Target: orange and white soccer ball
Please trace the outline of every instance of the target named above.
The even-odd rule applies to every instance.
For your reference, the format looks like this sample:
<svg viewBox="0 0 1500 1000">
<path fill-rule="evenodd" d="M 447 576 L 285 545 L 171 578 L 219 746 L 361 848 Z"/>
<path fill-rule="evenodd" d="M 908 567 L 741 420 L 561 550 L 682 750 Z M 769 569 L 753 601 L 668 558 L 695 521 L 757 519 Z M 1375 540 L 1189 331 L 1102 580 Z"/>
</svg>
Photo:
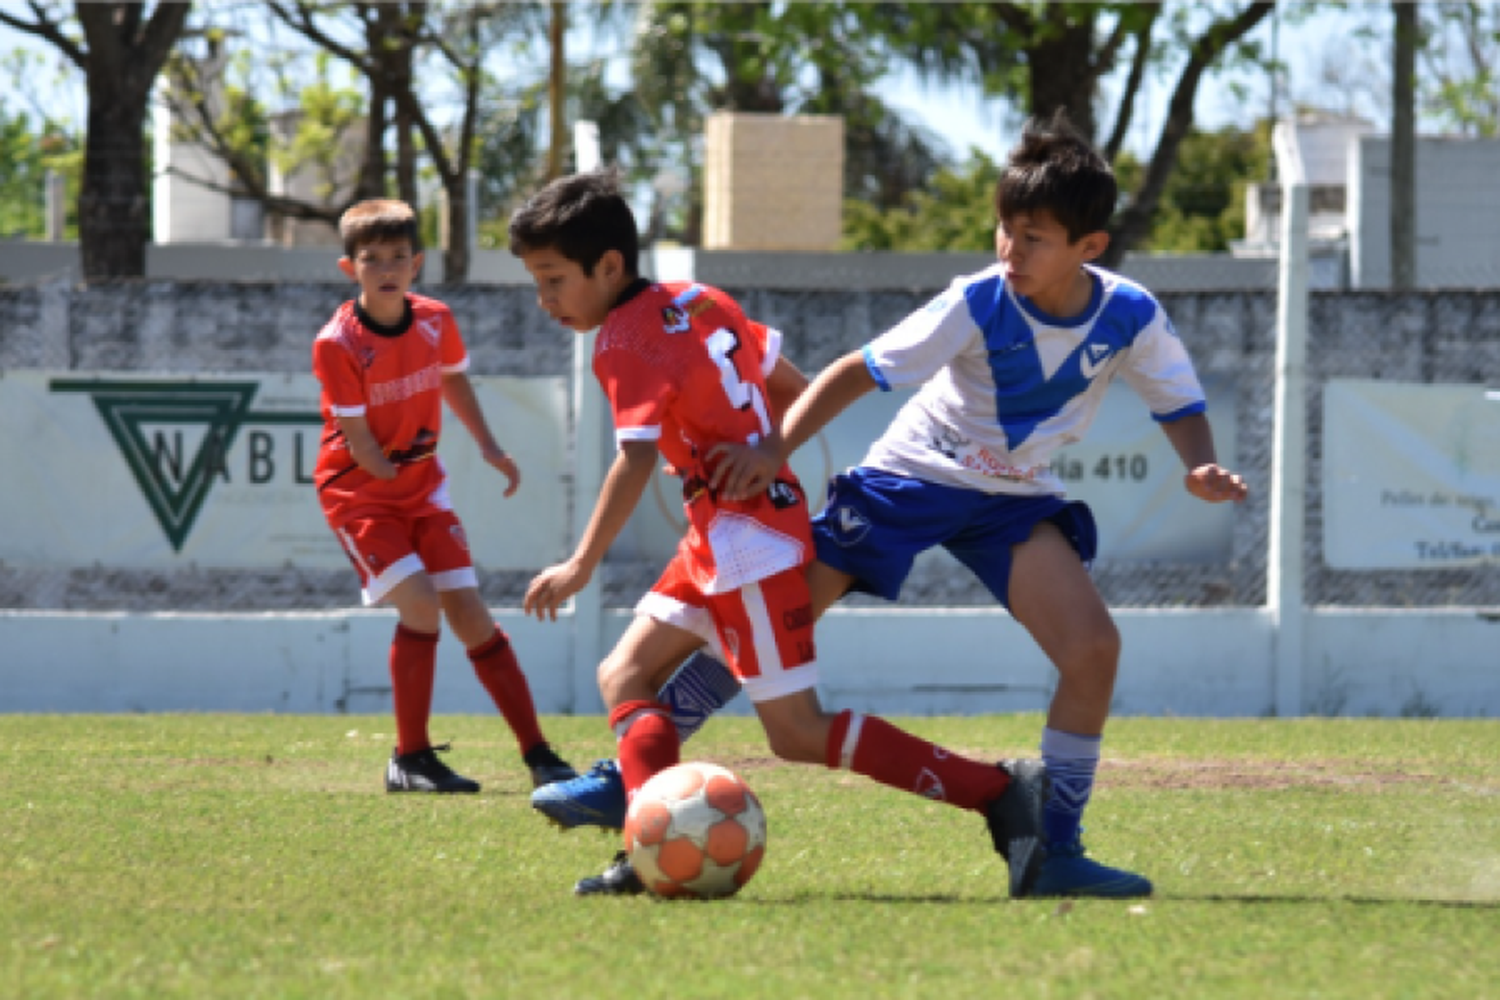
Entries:
<svg viewBox="0 0 1500 1000">
<path fill-rule="evenodd" d="M 705 762 L 682 763 L 656 774 L 637 791 L 629 808 L 624 826 L 624 845 L 638 878 L 657 896 L 711 899 L 733 895 L 751 879 L 764 858 L 767 838 L 766 816 L 756 796 L 740 777 L 728 769 Z"/>
</svg>

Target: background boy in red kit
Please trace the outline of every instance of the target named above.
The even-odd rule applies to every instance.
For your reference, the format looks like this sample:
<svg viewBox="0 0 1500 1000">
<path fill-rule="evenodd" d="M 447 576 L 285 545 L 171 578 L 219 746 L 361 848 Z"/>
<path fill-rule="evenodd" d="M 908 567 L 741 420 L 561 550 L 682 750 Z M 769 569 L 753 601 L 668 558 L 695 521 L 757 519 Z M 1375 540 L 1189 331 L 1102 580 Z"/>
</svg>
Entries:
<svg viewBox="0 0 1500 1000">
<path fill-rule="evenodd" d="M 520 472 L 492 435 L 467 376 L 468 354 L 450 310 L 440 302 L 409 292 L 422 264 L 415 213 L 401 200 L 369 200 L 352 206 L 339 222 L 346 255 L 338 261 L 341 272 L 359 284 L 359 297 L 341 306 L 313 343 L 313 370 L 320 382 L 324 426 L 314 478 L 322 510 L 360 576 L 365 603 L 394 605 L 400 616 L 389 654 L 398 742 L 386 772 L 386 791 L 478 792 L 478 783 L 454 773 L 438 758 L 428 733 L 439 632 L 443 618 L 466 649 L 477 675 L 516 736 L 534 785 L 567 778 L 574 773 L 543 738 L 527 682 L 508 640 L 483 602 L 462 526 L 449 501 L 445 471 L 436 454 L 444 401 L 473 436 L 485 461 L 507 477 L 507 498 L 520 486 Z"/>
</svg>

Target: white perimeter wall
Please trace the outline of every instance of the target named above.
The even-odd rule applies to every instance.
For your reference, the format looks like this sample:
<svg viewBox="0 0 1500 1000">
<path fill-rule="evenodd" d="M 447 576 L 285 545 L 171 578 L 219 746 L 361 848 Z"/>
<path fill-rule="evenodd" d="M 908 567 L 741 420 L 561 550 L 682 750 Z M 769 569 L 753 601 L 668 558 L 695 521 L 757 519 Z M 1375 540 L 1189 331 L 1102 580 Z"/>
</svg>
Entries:
<svg viewBox="0 0 1500 1000">
<path fill-rule="evenodd" d="M 79 614 L 60 612 L 0 612 L 0 713 L 146 712 L 389 713 L 387 651 L 395 619 L 388 611 L 297 615 Z M 909 715 L 1042 711 L 1056 682 L 1053 670 L 1024 631 L 1002 612 L 964 609 L 850 609 L 833 611 L 819 626 L 824 702 L 831 707 Z M 1309 610 L 1304 621 L 1305 648 L 1300 686 L 1302 713 L 1322 715 L 1500 717 L 1500 614 L 1472 609 L 1412 610 Z M 1115 704 L 1115 714 L 1227 717 L 1272 715 L 1275 696 L 1272 619 L 1261 609 L 1227 610 L 1125 610 L 1117 613 L 1125 648 Z M 496 614 L 514 641 L 541 712 L 590 715 L 602 711 L 593 672 L 601 651 L 582 648 L 569 619 L 543 624 L 506 609 Z M 493 712 L 456 642 L 447 636 L 441 646 L 434 710 L 440 714 Z M 601 641 L 612 644 L 629 619 L 626 611 L 606 613 Z M 745 713 L 749 703 L 739 698 L 733 710 Z"/>
</svg>

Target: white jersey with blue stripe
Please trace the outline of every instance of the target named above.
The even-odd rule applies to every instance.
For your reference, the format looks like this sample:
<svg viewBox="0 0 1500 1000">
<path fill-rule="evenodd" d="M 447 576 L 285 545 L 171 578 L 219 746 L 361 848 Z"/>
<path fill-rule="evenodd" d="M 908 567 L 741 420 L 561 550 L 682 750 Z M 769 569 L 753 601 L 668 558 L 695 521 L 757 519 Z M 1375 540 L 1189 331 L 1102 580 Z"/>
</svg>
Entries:
<svg viewBox="0 0 1500 1000">
<path fill-rule="evenodd" d="M 1048 316 L 1007 287 L 1001 263 L 977 274 L 959 278 L 942 294 L 862 349 L 868 370 L 883 390 L 921 386 L 867 453 L 862 464 L 917 479 L 987 492 L 1031 495 L 1066 492 L 1050 465 L 1061 449 L 1082 439 L 1094 420 L 1109 382 L 1117 373 L 1141 396 L 1158 423 L 1205 411 L 1204 394 L 1189 357 L 1162 308 L 1145 288 L 1111 272 L 1088 266 L 1095 290 L 1087 310 L 1067 321 Z"/>
</svg>

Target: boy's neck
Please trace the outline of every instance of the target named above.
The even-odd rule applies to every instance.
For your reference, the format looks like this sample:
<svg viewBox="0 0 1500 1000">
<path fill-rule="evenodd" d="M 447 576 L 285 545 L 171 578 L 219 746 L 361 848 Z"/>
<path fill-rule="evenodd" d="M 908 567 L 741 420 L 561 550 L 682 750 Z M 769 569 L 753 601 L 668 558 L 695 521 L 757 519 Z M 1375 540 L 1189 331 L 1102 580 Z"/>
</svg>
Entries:
<svg viewBox="0 0 1500 1000">
<path fill-rule="evenodd" d="M 365 298 L 362 294 L 356 301 L 357 311 L 362 322 L 376 329 L 377 333 L 389 335 L 402 333 L 408 324 L 411 313 L 410 303 L 406 296 L 402 297 L 399 306 L 378 312 L 370 309 Z"/>
<path fill-rule="evenodd" d="M 652 284 L 651 280 L 641 276 L 623 278 L 613 290 L 611 311 L 629 302 Z"/>
<path fill-rule="evenodd" d="M 1069 320 L 1079 317 L 1087 311 L 1094 298 L 1094 275 L 1086 268 L 1080 267 L 1065 293 L 1059 296 L 1056 300 L 1042 301 L 1035 298 L 1031 299 L 1033 305 L 1046 314 L 1060 320 Z"/>
</svg>

